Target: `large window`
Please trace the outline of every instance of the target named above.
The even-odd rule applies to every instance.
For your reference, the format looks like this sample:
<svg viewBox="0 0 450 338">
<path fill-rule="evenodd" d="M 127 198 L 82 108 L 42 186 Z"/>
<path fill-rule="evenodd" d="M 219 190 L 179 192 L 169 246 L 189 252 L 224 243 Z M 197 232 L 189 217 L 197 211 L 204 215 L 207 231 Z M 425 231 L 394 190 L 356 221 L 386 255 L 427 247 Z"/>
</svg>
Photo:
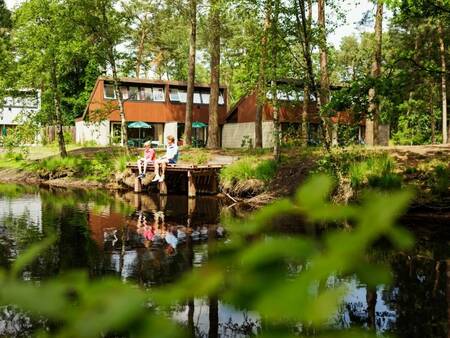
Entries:
<svg viewBox="0 0 450 338">
<path fill-rule="evenodd" d="M 180 102 L 179 91 L 179 90 L 175 88 L 171 88 L 170 91 L 169 95 L 170 97 L 170 101 L 175 102 Z"/>
<path fill-rule="evenodd" d="M 145 100 L 152 101 L 153 99 L 153 95 L 152 88 L 146 87 L 143 88 L 144 98 Z"/>
<path fill-rule="evenodd" d="M 210 100 L 210 93 L 208 92 L 202 92 L 201 95 L 202 103 L 205 104 L 209 104 Z"/>
<path fill-rule="evenodd" d="M 115 91 L 114 90 L 114 86 L 111 84 L 105 84 L 104 87 L 104 98 L 107 99 L 116 99 Z"/>
<path fill-rule="evenodd" d="M 123 99 L 125 100 L 129 98 L 129 96 L 128 87 L 124 86 L 121 86 L 120 89 L 122 96 Z"/>
<path fill-rule="evenodd" d="M 170 90 L 170 100 L 171 102 L 175 102 L 186 103 L 187 101 L 187 94 L 186 90 L 182 89 L 172 88 Z"/>
<path fill-rule="evenodd" d="M 200 104 L 202 103 L 201 98 L 201 96 L 199 92 L 195 91 L 193 97 L 193 103 L 196 104 Z"/>
<path fill-rule="evenodd" d="M 153 95 L 153 101 L 163 102 L 165 101 L 164 92 L 164 88 L 160 88 L 154 87 L 153 89 L 152 87 Z"/>
<path fill-rule="evenodd" d="M 129 88 L 129 96 L 130 100 L 139 100 L 141 99 L 140 90 L 139 92 L 139 87 L 131 86 Z"/>
</svg>

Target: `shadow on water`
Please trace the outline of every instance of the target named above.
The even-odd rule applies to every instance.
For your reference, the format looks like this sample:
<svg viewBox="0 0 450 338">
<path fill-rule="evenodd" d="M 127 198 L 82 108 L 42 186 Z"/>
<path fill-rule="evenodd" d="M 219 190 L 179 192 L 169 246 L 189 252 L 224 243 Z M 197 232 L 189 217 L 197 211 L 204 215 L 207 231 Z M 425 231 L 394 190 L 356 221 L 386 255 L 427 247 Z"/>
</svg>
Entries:
<svg viewBox="0 0 450 338">
<path fill-rule="evenodd" d="M 2 185 L 0 189 L 0 265 L 5 268 L 32 244 L 52 234 L 57 234 L 57 242 L 23 272 L 22 278 L 26 280 L 40 280 L 75 269 L 86 270 L 92 278 L 111 274 L 126 282 L 138 284 L 146 288 L 173 282 L 185 272 L 202 266 L 208 259 L 212 241 L 223 241 L 226 234 L 219 221 L 223 201 L 212 197 L 199 197 L 191 200 L 183 196 L 164 197 L 130 193 L 110 195 L 102 192 L 90 192 Z M 415 248 L 409 252 L 393 251 L 382 245 L 367 253 L 371 261 L 391 264 L 394 282 L 388 286 L 381 285 L 371 289 L 354 277 L 348 277 L 344 281 L 350 291 L 338 312 L 331 320 L 330 325 L 343 328 L 358 327 L 371 328 L 379 333 L 388 332 L 400 337 L 448 337 L 450 293 L 449 234 L 445 225 L 430 219 L 404 217 L 404 224 L 414 230 L 417 240 Z M 173 309 L 172 318 L 188 327 L 194 337 L 240 337 L 259 333 L 262 325 L 257 314 L 231 307 L 215 296 L 210 299 L 193 299 Z M 47 326 L 45 320 L 36 321 L 11 307 L 2 307 L 0 311 L 0 336 L 29 336 L 35 329 Z M 292 233 L 295 226 L 281 220 L 277 231 Z M 302 335 L 315 335 L 303 327 Z M 291 266 L 294 274 L 303 267 Z M 330 277 L 329 284 L 338 282 L 337 278 Z"/>
</svg>

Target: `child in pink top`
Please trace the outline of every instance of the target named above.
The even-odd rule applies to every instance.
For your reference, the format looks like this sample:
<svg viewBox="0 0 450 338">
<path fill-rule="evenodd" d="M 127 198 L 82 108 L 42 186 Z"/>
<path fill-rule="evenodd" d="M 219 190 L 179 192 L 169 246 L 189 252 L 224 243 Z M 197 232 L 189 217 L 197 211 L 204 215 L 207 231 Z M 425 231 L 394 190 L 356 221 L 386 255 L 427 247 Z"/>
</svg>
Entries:
<svg viewBox="0 0 450 338">
<path fill-rule="evenodd" d="M 155 150 L 151 148 L 151 143 L 152 142 L 148 141 L 144 143 L 144 157 L 139 159 L 137 162 L 138 169 L 139 173 L 139 178 L 144 178 L 146 173 L 147 165 L 154 162 L 156 158 L 156 154 Z"/>
</svg>

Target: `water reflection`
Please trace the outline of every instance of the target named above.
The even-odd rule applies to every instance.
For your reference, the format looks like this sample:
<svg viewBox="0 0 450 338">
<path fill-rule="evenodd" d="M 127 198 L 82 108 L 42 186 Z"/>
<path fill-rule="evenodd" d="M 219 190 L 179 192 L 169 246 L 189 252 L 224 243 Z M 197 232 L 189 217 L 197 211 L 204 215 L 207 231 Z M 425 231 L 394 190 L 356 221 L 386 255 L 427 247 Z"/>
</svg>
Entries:
<svg viewBox="0 0 450 338">
<path fill-rule="evenodd" d="M 88 192 L 51 189 L 39 189 L 8 186 L 5 190 L 0 189 L 0 266 L 8 268 L 13 260 L 32 244 L 41 240 L 50 234 L 57 234 L 58 241 L 23 272 L 22 278 L 29 280 L 41 279 L 74 269 L 85 269 L 93 278 L 105 275 L 114 275 L 126 282 L 135 283 L 147 287 L 169 283 L 181 277 L 184 272 L 200 267 L 208 260 L 212 241 L 222 240 L 226 232 L 219 222 L 221 201 L 215 198 L 205 197 L 191 199 L 181 196 L 164 197 L 130 193 L 110 195 L 100 192 Z M 339 311 L 333 319 L 332 325 L 343 328 L 360 327 L 370 328 L 379 333 L 388 332 L 400 337 L 447 337 L 450 287 L 449 248 L 449 235 L 443 226 L 422 226 L 415 220 L 409 225 L 416 230 L 417 244 L 412 252 L 394 252 L 381 247 L 369 253 L 369 259 L 374 262 L 391 264 L 393 273 L 392 284 L 371 289 L 354 277 L 338 280 L 330 279 L 330 283 L 344 282 L 350 291 Z M 173 318 L 185 324 L 193 335 L 204 337 L 237 337 L 259 333 L 262 325 L 257 314 L 235 309 L 214 297 L 210 299 L 194 299 L 178 306 L 173 313 Z M 45 326 L 45 321 L 31 321 L 27 316 L 9 307 L 0 309 L 0 336 L 29 336 L 33 329 Z M 314 330 L 299 328 L 303 335 L 314 335 Z M 291 266 L 293 273 L 301 271 L 301 267 Z"/>
</svg>

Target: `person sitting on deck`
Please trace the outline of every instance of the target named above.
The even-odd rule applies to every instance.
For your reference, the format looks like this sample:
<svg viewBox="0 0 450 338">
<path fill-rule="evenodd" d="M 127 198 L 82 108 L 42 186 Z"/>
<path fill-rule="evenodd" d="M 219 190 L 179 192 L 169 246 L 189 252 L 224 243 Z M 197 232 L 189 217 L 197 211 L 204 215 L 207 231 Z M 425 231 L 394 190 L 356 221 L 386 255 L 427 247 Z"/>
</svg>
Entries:
<svg viewBox="0 0 450 338">
<path fill-rule="evenodd" d="M 152 142 L 148 141 L 144 143 L 144 157 L 139 159 L 137 162 L 138 169 L 139 173 L 139 178 L 144 178 L 146 173 L 147 165 L 154 162 L 156 158 L 156 154 L 154 149 L 151 148 L 151 143 Z"/>
<path fill-rule="evenodd" d="M 160 181 L 158 182 L 163 182 L 165 177 L 165 173 L 167 164 L 176 164 L 178 157 L 178 147 L 175 142 L 175 138 L 171 135 L 167 136 L 168 143 L 165 155 L 159 159 L 156 160 L 154 165 L 155 171 L 155 176 L 153 182 Z M 161 176 L 160 173 L 160 167 L 161 169 Z"/>
</svg>

